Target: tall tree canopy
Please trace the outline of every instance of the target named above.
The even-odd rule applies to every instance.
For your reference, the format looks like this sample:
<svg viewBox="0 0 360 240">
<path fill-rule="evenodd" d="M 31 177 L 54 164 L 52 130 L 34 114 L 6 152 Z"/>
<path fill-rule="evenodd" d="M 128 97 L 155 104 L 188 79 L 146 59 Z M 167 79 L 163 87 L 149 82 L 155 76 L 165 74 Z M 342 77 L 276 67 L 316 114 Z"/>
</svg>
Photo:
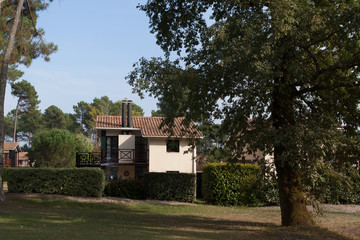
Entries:
<svg viewBox="0 0 360 240">
<path fill-rule="evenodd" d="M 89 136 L 95 134 L 95 130 L 94 130 L 96 118 L 97 115 L 120 116 L 122 111 L 122 101 L 119 100 L 115 102 L 111 100 L 106 96 L 102 96 L 101 98 L 94 98 L 92 103 L 89 103 L 82 101 L 73 106 L 74 112 L 75 112 L 74 117 L 78 123 L 82 126 L 84 133 Z M 132 105 L 132 116 L 143 116 L 144 112 L 142 108 L 134 103 Z"/>
<path fill-rule="evenodd" d="M 173 112 L 182 111 L 188 119 L 199 121 L 213 119 L 222 119 L 222 130 L 230 136 L 228 143 L 235 149 L 242 149 L 247 144 L 249 151 L 259 149 L 273 154 L 278 178 L 282 220 L 283 225 L 313 224 L 312 218 L 307 209 L 302 187 L 302 178 L 317 160 L 333 155 L 343 139 L 351 139 L 358 143 L 360 118 L 359 105 L 360 95 L 359 76 L 360 54 L 360 1 L 339 0 L 333 1 L 292 0 L 288 1 L 276 0 L 222 1 L 198 0 L 179 1 L 165 0 L 149 0 L 146 4 L 138 7 L 149 16 L 151 32 L 156 34 L 157 42 L 165 52 L 165 58 L 140 59 L 128 77 L 128 81 L 142 97 L 144 93 L 159 97 L 173 108 Z M 175 117 L 169 112 L 168 117 Z M 178 57 L 172 55 L 175 51 Z"/>
<path fill-rule="evenodd" d="M 40 100 L 38 100 L 38 96 L 36 91 L 34 87 L 28 82 L 25 80 L 18 82 L 13 82 L 11 85 L 12 90 L 11 94 L 14 96 L 18 98 L 15 114 L 14 119 L 14 126 L 13 141 L 17 143 L 17 123 L 18 115 L 24 113 L 28 113 L 30 112 L 38 109 L 38 105 L 40 104 Z"/>
<path fill-rule="evenodd" d="M 46 9 L 47 5 L 46 1 L 40 0 L 20 0 L 16 1 L 12 0 L 4 0 L 0 2 L 0 61 L 1 65 L 0 74 L 0 199 L 4 200 L 2 177 L 3 171 L 3 152 L 4 130 L 4 100 L 7 80 L 13 78 L 19 71 L 14 71 L 17 69 L 10 69 L 20 63 L 29 66 L 32 60 L 39 57 L 44 57 L 45 60 L 49 61 L 49 55 L 55 51 L 57 47 L 51 43 L 45 43 L 42 37 L 45 31 L 36 28 L 37 12 Z"/>
<path fill-rule="evenodd" d="M 62 110 L 54 105 L 52 105 L 45 109 L 43 116 L 43 121 L 45 128 L 50 129 L 56 128 L 59 129 L 65 129 L 66 127 L 65 115 Z"/>
</svg>

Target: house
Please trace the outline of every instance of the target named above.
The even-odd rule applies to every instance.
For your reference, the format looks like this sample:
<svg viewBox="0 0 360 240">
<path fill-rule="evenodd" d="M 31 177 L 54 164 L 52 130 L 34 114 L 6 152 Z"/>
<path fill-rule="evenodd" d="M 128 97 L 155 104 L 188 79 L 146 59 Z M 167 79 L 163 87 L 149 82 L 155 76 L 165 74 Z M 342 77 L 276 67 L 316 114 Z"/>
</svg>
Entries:
<svg viewBox="0 0 360 240">
<path fill-rule="evenodd" d="M 21 167 L 31 167 L 30 163 L 30 159 L 29 161 L 27 154 L 29 153 L 27 152 L 19 152 L 18 166 Z"/>
<path fill-rule="evenodd" d="M 18 167 L 19 165 L 19 152 L 21 152 L 21 149 L 19 143 L 15 142 L 4 142 L 3 149 L 4 168 L 5 167 Z"/>
<path fill-rule="evenodd" d="M 171 134 L 165 131 L 167 127 L 161 127 L 164 117 L 142 117 L 132 116 L 131 109 L 131 101 L 123 102 L 122 109 L 122 116 L 97 116 L 96 125 L 97 134 L 100 141 L 101 153 L 77 153 L 77 167 L 83 167 L 100 166 L 107 171 L 107 178 L 120 178 L 124 179 L 131 178 L 141 178 L 145 172 L 169 172 L 196 173 L 196 162 L 195 164 L 196 152 L 189 145 L 189 137 L 202 138 L 201 132 L 197 130 L 194 123 L 190 123 L 188 129 L 183 123 L 184 118 L 175 118 Z"/>
</svg>

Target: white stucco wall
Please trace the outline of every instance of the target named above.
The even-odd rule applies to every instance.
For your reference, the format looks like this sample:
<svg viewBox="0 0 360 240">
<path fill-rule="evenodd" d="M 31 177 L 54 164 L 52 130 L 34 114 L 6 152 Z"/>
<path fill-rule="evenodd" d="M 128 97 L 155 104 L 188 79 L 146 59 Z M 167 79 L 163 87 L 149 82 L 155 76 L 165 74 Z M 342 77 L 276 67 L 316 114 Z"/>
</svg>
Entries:
<svg viewBox="0 0 360 240">
<path fill-rule="evenodd" d="M 119 135 L 118 138 L 119 149 L 135 149 L 135 136 L 133 135 Z"/>
<path fill-rule="evenodd" d="M 123 163 L 123 164 L 127 163 L 132 164 L 135 156 L 133 151 L 128 151 L 131 150 L 135 150 L 135 135 L 119 135 L 118 138 L 118 145 L 119 143 L 118 149 L 120 150 L 119 153 L 119 163 Z M 124 152 L 120 151 L 122 150 L 126 151 Z"/>
<path fill-rule="evenodd" d="M 184 151 L 187 151 L 189 148 L 188 143 L 186 139 L 179 139 L 179 152 L 166 152 L 166 142 L 167 138 L 148 138 L 149 150 L 149 172 L 159 172 L 174 171 L 178 171 L 182 173 L 196 173 L 196 165 L 194 162 L 193 155 L 195 158 L 195 153 L 189 152 L 184 154 Z"/>
</svg>

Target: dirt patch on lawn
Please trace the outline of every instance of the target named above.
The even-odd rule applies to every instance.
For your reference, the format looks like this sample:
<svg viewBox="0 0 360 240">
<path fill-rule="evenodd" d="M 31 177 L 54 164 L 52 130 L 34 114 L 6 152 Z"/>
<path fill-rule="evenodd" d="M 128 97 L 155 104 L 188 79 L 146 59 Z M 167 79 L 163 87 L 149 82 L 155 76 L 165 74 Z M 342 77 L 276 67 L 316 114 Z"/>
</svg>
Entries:
<svg viewBox="0 0 360 240">
<path fill-rule="evenodd" d="M 79 197 L 63 195 L 52 194 L 30 193 L 7 193 L 5 194 L 10 196 L 29 197 L 35 197 L 53 199 L 62 199 L 80 202 L 97 203 L 148 203 L 160 205 L 194 205 L 190 203 L 179 202 L 173 201 L 148 200 L 137 200 L 124 198 L 108 197 Z"/>
</svg>

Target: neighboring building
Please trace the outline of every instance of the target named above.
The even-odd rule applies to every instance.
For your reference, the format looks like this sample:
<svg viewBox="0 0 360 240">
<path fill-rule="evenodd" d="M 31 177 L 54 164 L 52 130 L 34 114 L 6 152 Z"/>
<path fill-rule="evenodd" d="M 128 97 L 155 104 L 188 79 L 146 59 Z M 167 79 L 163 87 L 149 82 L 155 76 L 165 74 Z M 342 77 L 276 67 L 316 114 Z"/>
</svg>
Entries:
<svg viewBox="0 0 360 240">
<path fill-rule="evenodd" d="M 131 117 L 131 102 L 128 103 L 124 102 L 122 116 L 97 116 L 96 127 L 97 133 L 101 143 L 101 153 L 77 153 L 77 166 L 100 166 L 107 170 L 107 176 L 110 178 L 122 178 L 122 179 L 142 177 L 145 172 L 169 172 L 196 173 L 196 151 L 190 149 L 189 142 L 190 135 L 197 138 L 202 138 L 201 132 L 196 129 L 193 122 L 187 130 L 182 123 L 183 118 L 175 118 L 172 135 L 166 132 L 164 127 L 160 129 L 161 124 L 164 118 L 160 117 Z M 191 134 L 186 131 L 191 128 Z M 125 109 L 128 109 L 127 117 Z"/>
<path fill-rule="evenodd" d="M 4 167 L 18 167 L 19 163 L 19 152 L 21 152 L 21 149 L 19 143 L 15 142 L 4 142 L 3 149 L 4 153 L 3 157 L 4 161 Z"/>
<path fill-rule="evenodd" d="M 30 163 L 30 159 L 29 161 L 27 154 L 29 153 L 27 152 L 19 152 L 18 166 L 21 167 L 31 167 Z"/>
</svg>

